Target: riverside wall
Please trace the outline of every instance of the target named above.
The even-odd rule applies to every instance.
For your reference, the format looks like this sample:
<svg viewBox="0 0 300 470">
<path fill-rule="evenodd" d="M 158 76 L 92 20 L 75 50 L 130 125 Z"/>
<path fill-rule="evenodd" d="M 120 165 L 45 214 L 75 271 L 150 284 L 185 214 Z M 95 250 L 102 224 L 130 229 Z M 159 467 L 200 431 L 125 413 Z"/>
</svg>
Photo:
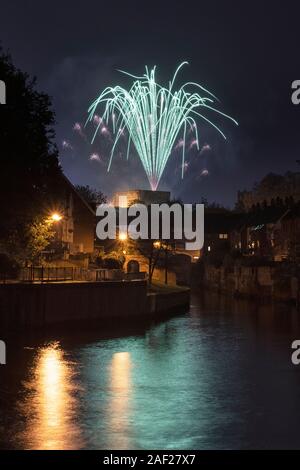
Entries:
<svg viewBox="0 0 300 470">
<path fill-rule="evenodd" d="M 132 319 L 136 320 L 157 317 L 161 314 L 170 313 L 187 307 L 189 303 L 189 290 L 162 294 L 147 294 L 147 282 L 143 280 L 134 280 L 128 281 L 81 282 L 25 283 L 0 284 L 0 329 L 13 329 L 40 328 L 60 324 L 74 324 L 80 321 L 88 324 L 94 321 L 109 320 L 114 321 Z"/>
<path fill-rule="evenodd" d="M 232 269 L 227 269 L 224 267 L 215 267 L 211 265 L 205 265 L 202 283 L 208 288 L 219 292 L 246 298 L 254 298 L 262 300 L 266 300 L 271 299 L 275 301 L 286 302 L 293 302 L 299 305 L 300 297 L 300 283 L 298 277 L 282 269 L 275 266 L 236 266 Z"/>
</svg>

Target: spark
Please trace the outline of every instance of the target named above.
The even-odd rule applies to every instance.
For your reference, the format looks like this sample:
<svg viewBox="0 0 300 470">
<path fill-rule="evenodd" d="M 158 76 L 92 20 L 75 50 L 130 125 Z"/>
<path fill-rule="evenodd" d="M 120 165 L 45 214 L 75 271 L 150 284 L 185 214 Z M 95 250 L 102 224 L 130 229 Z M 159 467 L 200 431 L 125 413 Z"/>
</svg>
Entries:
<svg viewBox="0 0 300 470">
<path fill-rule="evenodd" d="M 174 150 L 176 150 L 180 148 L 183 148 L 184 146 L 184 141 L 183 139 L 179 139 L 179 140 L 174 148 Z"/>
<path fill-rule="evenodd" d="M 182 166 L 183 171 L 186 172 L 187 171 L 189 166 L 189 162 L 185 161 Z"/>
<path fill-rule="evenodd" d="M 189 149 L 191 149 L 195 146 L 197 146 L 198 149 L 199 146 L 198 141 L 197 139 L 193 139 L 190 144 Z"/>
<path fill-rule="evenodd" d="M 201 155 L 206 152 L 211 150 L 211 146 L 209 144 L 205 144 L 201 149 L 200 154 Z"/>
<path fill-rule="evenodd" d="M 78 122 L 76 122 L 73 127 L 73 131 L 79 134 L 81 138 L 82 137 L 85 141 L 86 140 L 86 136 L 83 130 L 83 129 L 82 125 Z"/>
<path fill-rule="evenodd" d="M 101 133 L 105 135 L 109 135 L 110 137 L 110 133 L 107 127 L 103 126 L 101 129 Z"/>
<path fill-rule="evenodd" d="M 95 125 L 101 125 L 103 121 L 101 117 L 96 114 L 93 117 L 93 121 Z"/>
<path fill-rule="evenodd" d="M 98 155 L 100 154 L 94 153 L 90 155 L 89 160 L 92 161 L 96 161 L 101 162 L 101 157 Z"/>
<path fill-rule="evenodd" d="M 235 120 L 218 109 L 214 105 L 216 97 L 198 83 L 187 82 L 175 91 L 175 83 L 178 72 L 188 62 L 183 62 L 176 70 L 167 88 L 156 82 L 155 75 L 156 67 L 150 70 L 146 66 L 144 76 L 135 76 L 127 72 L 119 71 L 134 79 L 129 89 L 118 86 L 105 88 L 88 109 L 89 114 L 87 122 L 92 121 L 99 105 L 104 107 L 103 119 L 107 124 L 111 117 L 113 124 L 113 133 L 115 137 L 110 156 L 108 167 L 108 171 L 110 170 L 115 150 L 122 134 L 122 129 L 126 128 L 129 135 L 127 150 L 127 160 L 129 157 L 130 147 L 132 143 L 138 154 L 149 181 L 152 190 L 156 190 L 180 132 L 182 132 L 182 178 L 184 173 L 186 138 L 187 132 L 191 129 L 195 134 L 195 138 L 198 142 L 198 127 L 196 121 L 202 120 L 213 127 L 226 139 L 225 135 L 219 127 L 206 116 L 206 112 L 214 112 L 238 124 Z M 100 127 L 98 125 L 91 142 L 93 142 Z M 103 126 L 99 131 L 103 133 Z"/>
<path fill-rule="evenodd" d="M 66 149 L 73 150 L 73 146 L 66 140 L 63 140 L 62 143 L 62 148 L 68 150 Z"/>
<path fill-rule="evenodd" d="M 76 122 L 73 127 L 73 130 L 80 133 L 82 132 L 82 127 L 80 123 Z"/>
</svg>

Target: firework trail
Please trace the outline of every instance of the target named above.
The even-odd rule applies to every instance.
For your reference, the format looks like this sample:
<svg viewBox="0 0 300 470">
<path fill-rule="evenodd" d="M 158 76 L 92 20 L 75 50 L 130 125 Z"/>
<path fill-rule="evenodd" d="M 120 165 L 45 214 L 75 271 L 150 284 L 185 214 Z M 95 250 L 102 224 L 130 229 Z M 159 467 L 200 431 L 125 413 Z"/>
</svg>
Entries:
<svg viewBox="0 0 300 470">
<path fill-rule="evenodd" d="M 126 128 L 129 135 L 127 150 L 128 159 L 131 142 L 133 144 L 138 154 L 147 176 L 152 190 L 156 190 L 179 133 L 182 132 L 182 178 L 184 174 L 185 152 L 187 131 L 194 132 L 198 147 L 198 128 L 196 122 L 201 119 L 212 126 L 226 139 L 222 130 L 205 115 L 207 111 L 212 111 L 238 124 L 235 120 L 213 106 L 216 97 L 200 85 L 193 82 L 187 82 L 178 89 L 173 88 L 179 69 L 188 62 L 183 62 L 177 69 L 167 88 L 157 83 L 155 79 L 155 67 L 149 71 L 147 66 L 144 76 L 136 76 L 123 71 L 119 71 L 134 79 L 132 86 L 128 90 L 119 86 L 106 88 L 91 105 L 88 110 L 89 114 L 87 122 L 94 120 L 95 114 L 99 105 L 104 105 L 104 111 L 101 119 L 108 125 L 110 118 L 113 126 L 113 133 L 115 137 L 108 166 L 109 172 L 116 147 L 122 134 L 122 130 Z M 102 127 L 100 122 L 94 133 L 93 142 L 98 131 Z"/>
</svg>

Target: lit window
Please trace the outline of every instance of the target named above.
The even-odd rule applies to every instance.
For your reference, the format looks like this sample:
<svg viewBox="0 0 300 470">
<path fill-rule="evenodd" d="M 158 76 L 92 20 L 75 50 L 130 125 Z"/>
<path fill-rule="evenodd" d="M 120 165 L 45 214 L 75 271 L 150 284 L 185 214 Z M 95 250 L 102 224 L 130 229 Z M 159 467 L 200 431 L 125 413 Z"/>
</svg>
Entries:
<svg viewBox="0 0 300 470">
<path fill-rule="evenodd" d="M 209 245 L 207 248 L 208 252 L 212 251 L 211 250 L 211 247 Z"/>
<path fill-rule="evenodd" d="M 226 233 L 220 233 L 219 235 L 219 239 L 228 239 L 228 234 Z"/>
</svg>

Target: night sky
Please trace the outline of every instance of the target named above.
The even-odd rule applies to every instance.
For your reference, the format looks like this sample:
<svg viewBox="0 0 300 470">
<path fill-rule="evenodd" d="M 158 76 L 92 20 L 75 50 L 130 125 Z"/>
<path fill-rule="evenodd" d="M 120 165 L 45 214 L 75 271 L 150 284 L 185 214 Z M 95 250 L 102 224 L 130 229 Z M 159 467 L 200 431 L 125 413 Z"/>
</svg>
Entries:
<svg viewBox="0 0 300 470">
<path fill-rule="evenodd" d="M 117 1 L 88 0 L 84 2 L 54 1 L 50 2 L 11 0 L 1 3 L 0 22 L 0 38 L 4 49 L 10 51 L 16 66 L 38 78 L 38 88 L 51 95 L 57 120 L 57 142 L 60 152 L 60 161 L 67 176 L 76 184 L 88 184 L 111 196 L 114 190 L 133 188 L 148 188 L 148 183 L 134 150 L 127 163 L 121 144 L 109 174 L 106 170 L 111 143 L 107 136 L 98 137 L 94 146 L 90 144 L 93 128 L 89 127 L 81 133 L 73 129 L 75 123 L 84 124 L 88 105 L 108 85 L 129 85 L 130 80 L 118 72 L 120 68 L 141 76 L 145 66 L 158 65 L 157 80 L 166 84 L 180 62 L 186 59 L 190 63 L 180 72 L 178 85 L 194 79 L 219 97 L 221 109 L 238 120 L 239 128 L 226 120 L 220 122 L 228 140 L 224 142 L 215 130 L 200 122 L 200 146 L 207 149 L 200 152 L 193 148 L 187 152 L 188 167 L 182 181 L 180 175 L 181 153 L 175 149 L 170 159 L 159 188 L 171 190 L 174 197 L 179 197 L 186 202 L 199 202 L 202 196 L 228 206 L 234 206 L 237 190 L 249 188 L 268 172 L 296 171 L 299 154 L 300 107 L 291 104 L 291 82 L 300 78 L 299 54 L 300 6 L 296 2 L 218 1 L 189 1 L 185 2 L 153 1 Z M 89 160 L 92 153 L 98 153 L 100 160 Z"/>
</svg>

